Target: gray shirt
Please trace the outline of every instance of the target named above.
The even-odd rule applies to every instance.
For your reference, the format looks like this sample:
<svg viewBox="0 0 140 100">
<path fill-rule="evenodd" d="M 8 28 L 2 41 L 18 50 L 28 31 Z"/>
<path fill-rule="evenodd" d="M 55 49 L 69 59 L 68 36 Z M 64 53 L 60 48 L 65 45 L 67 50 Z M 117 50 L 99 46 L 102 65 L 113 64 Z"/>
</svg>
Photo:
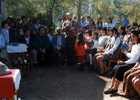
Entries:
<svg viewBox="0 0 140 100">
<path fill-rule="evenodd" d="M 62 36 L 63 35 L 57 35 L 57 46 L 62 46 L 62 38 L 61 40 Z"/>
</svg>

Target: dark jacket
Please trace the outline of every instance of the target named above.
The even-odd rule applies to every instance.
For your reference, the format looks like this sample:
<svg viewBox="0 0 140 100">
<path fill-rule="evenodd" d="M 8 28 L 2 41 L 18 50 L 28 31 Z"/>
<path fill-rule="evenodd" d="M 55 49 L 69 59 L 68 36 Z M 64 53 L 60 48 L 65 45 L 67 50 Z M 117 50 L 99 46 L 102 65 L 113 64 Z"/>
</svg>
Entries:
<svg viewBox="0 0 140 100">
<path fill-rule="evenodd" d="M 35 44 L 34 39 L 31 35 L 29 40 L 29 44 L 28 46 L 26 41 L 25 39 L 25 35 L 21 35 L 23 36 L 20 36 L 20 43 L 23 43 L 27 45 L 28 47 L 28 49 L 27 47 L 28 51 L 33 50 L 31 49 L 35 49 Z"/>
<path fill-rule="evenodd" d="M 38 34 L 35 38 L 35 45 L 37 50 L 40 50 L 40 47 L 42 49 L 46 49 L 46 50 L 50 47 L 50 43 L 49 38 L 46 34 L 42 35 Z"/>
</svg>

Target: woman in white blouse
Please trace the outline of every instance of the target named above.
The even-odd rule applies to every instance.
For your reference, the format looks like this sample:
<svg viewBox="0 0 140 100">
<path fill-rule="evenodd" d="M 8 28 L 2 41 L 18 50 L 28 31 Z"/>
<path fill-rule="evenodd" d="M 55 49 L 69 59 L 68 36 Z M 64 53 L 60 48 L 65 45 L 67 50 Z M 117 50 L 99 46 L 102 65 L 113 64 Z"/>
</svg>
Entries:
<svg viewBox="0 0 140 100">
<path fill-rule="evenodd" d="M 123 77 L 124 73 L 133 67 L 138 60 L 140 56 L 140 51 L 139 53 L 140 49 L 140 33 L 136 30 L 132 30 L 131 33 L 132 44 L 133 43 L 135 44 L 132 46 L 132 50 L 131 53 L 129 53 L 124 50 L 122 50 L 122 54 L 123 52 L 129 59 L 126 61 L 124 61 L 118 60 L 118 65 L 116 65 L 113 69 L 111 73 L 112 78 L 112 82 L 111 86 L 108 90 L 103 93 L 108 94 L 116 94 L 114 93 L 118 92 L 118 88 L 121 82 L 122 80 L 123 82 Z"/>
<path fill-rule="evenodd" d="M 116 26 L 112 23 L 112 19 L 110 17 L 107 19 L 107 23 L 103 24 L 103 27 L 108 27 L 106 28 L 110 27 L 114 27 Z"/>
<path fill-rule="evenodd" d="M 104 52 L 96 54 L 94 58 L 93 59 L 94 63 L 94 67 L 99 69 L 100 71 L 100 73 L 101 75 L 106 73 L 107 71 L 107 67 L 104 62 L 104 60 L 106 60 L 115 59 L 113 60 L 118 59 L 118 56 L 120 52 L 119 53 L 120 49 L 120 39 L 118 35 L 118 31 L 117 28 L 113 27 L 115 28 L 110 29 L 111 31 L 112 36 L 109 42 L 110 44 L 107 45 L 105 50 L 104 51 Z"/>
<path fill-rule="evenodd" d="M 107 32 L 107 28 L 105 27 L 103 27 L 101 31 L 101 35 L 98 40 L 99 42 L 99 44 L 95 47 L 105 47 L 106 40 L 108 39 Z"/>
</svg>

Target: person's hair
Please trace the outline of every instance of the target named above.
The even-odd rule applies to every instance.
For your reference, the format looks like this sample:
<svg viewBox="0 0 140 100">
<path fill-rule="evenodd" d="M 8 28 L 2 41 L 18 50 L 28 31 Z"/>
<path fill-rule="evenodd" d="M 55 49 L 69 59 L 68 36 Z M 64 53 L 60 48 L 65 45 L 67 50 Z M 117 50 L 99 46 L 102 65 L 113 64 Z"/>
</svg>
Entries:
<svg viewBox="0 0 140 100">
<path fill-rule="evenodd" d="M 130 30 L 135 29 L 132 27 L 127 28 Z"/>
<path fill-rule="evenodd" d="M 36 18 L 35 21 L 36 24 L 37 20 L 39 20 L 41 24 L 41 20 L 38 18 Z"/>
<path fill-rule="evenodd" d="M 29 23 L 34 21 L 31 19 L 30 18 Z"/>
<path fill-rule="evenodd" d="M 29 29 L 30 28 L 26 28 L 24 29 L 23 30 L 24 35 Z"/>
<path fill-rule="evenodd" d="M 80 45 L 80 44 L 84 45 L 85 44 L 83 34 L 81 32 L 78 36 L 78 40 L 77 44 Z"/>
<path fill-rule="evenodd" d="M 73 14 L 69 12 L 66 14 L 68 16 L 70 13 L 72 17 L 73 15 Z"/>
<path fill-rule="evenodd" d="M 109 30 L 107 31 L 109 31 L 113 32 L 113 28 L 111 27 L 107 29 Z"/>
<path fill-rule="evenodd" d="M 138 30 L 132 29 L 131 32 L 133 34 L 139 38 L 138 43 L 140 43 L 140 30 Z"/>
<path fill-rule="evenodd" d="M 18 18 L 16 19 L 20 21 L 22 19 Z"/>
<path fill-rule="evenodd" d="M 85 17 L 86 16 L 81 16 L 81 21 L 83 17 L 84 19 Z"/>
<path fill-rule="evenodd" d="M 9 23 L 7 21 L 2 21 L 1 25 L 2 27 L 3 29 L 6 23 L 7 24 Z"/>
<path fill-rule="evenodd" d="M 31 35 L 33 35 L 33 31 L 36 31 L 37 34 L 37 32 L 36 29 L 32 29 L 31 31 Z"/>
<path fill-rule="evenodd" d="M 98 40 L 98 33 L 96 32 L 92 33 L 96 35 L 96 40 Z"/>
<path fill-rule="evenodd" d="M 120 29 L 124 31 L 123 32 L 122 35 L 126 35 L 127 34 L 124 26 L 120 26 Z"/>
<path fill-rule="evenodd" d="M 11 24 L 14 23 L 14 26 L 12 27 L 15 27 L 15 22 L 13 21 L 12 20 L 9 24 L 11 28 Z"/>
<path fill-rule="evenodd" d="M 45 28 L 43 27 L 41 27 L 40 26 L 39 31 L 43 28 L 45 31 Z"/>
<path fill-rule="evenodd" d="M 126 16 L 127 18 L 127 15 L 123 15 Z"/>
<path fill-rule="evenodd" d="M 97 29 L 100 30 L 103 28 L 100 26 L 98 26 Z"/>
<path fill-rule="evenodd" d="M 93 19 L 89 19 L 93 22 L 93 25 L 95 25 L 95 23 Z"/>
<path fill-rule="evenodd" d="M 89 33 L 89 36 L 92 36 L 92 30 L 86 30 L 86 33 Z"/>
<path fill-rule="evenodd" d="M 26 19 L 26 16 L 22 16 L 21 19 L 25 19 L 24 18 Z"/>
<path fill-rule="evenodd" d="M 128 25 L 124 28 L 128 29 L 132 26 Z"/>
<path fill-rule="evenodd" d="M 87 18 L 92 18 L 89 16 L 87 16 Z"/>
<path fill-rule="evenodd" d="M 57 33 L 59 29 L 63 29 L 61 27 L 57 27 L 56 29 Z"/>
<path fill-rule="evenodd" d="M 53 29 L 55 32 L 55 28 L 53 27 L 51 27 L 48 32 L 48 33 L 52 32 Z"/>
<path fill-rule="evenodd" d="M 84 26 L 83 25 L 82 30 L 83 28 L 87 30 L 87 28 L 88 27 Z"/>
<path fill-rule="evenodd" d="M 10 21 L 9 23 L 8 20 L 11 21 L 12 21 L 12 17 L 8 17 L 6 20 L 8 23 L 9 25 Z"/>
<path fill-rule="evenodd" d="M 110 19 L 110 23 L 112 23 L 112 18 L 110 17 L 107 18 Z"/>
<path fill-rule="evenodd" d="M 115 27 L 114 26 L 111 30 L 113 31 L 111 32 L 115 32 L 118 36 L 119 34 L 118 33 L 118 29 Z"/>
<path fill-rule="evenodd" d="M 95 26 L 91 28 L 95 29 L 93 30 L 96 30 L 98 28 Z"/>
<path fill-rule="evenodd" d="M 66 17 L 63 17 L 63 20 L 66 20 Z"/>
<path fill-rule="evenodd" d="M 99 21 L 97 21 L 97 26 L 99 26 Z M 101 19 L 102 20 L 100 16 L 98 19 L 98 20 Z M 101 20 L 101 27 L 103 23 L 102 22 Z"/>
<path fill-rule="evenodd" d="M 106 32 L 104 33 L 107 34 L 107 28 L 106 27 L 102 27 L 102 30 Z"/>
</svg>

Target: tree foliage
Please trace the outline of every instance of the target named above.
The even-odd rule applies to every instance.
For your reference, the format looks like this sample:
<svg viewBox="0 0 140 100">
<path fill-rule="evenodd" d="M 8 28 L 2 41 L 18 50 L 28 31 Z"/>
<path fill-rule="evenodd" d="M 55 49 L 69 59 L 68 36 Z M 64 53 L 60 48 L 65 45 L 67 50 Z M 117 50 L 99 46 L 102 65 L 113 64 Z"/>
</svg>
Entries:
<svg viewBox="0 0 140 100">
<path fill-rule="evenodd" d="M 132 21 L 133 23 L 134 19 L 138 19 L 139 23 L 140 21 L 140 8 L 139 10 L 140 6 L 140 1 L 138 0 L 90 0 L 92 1 L 90 5 L 90 15 L 97 19 L 99 17 L 103 17 L 101 18 L 105 20 L 102 20 L 105 22 L 107 17 L 112 16 L 114 16 L 116 21 L 117 21 L 119 25 L 121 25 L 121 21 L 122 21 L 124 15 L 127 15 L 130 20 L 130 25 L 132 25 Z"/>
<path fill-rule="evenodd" d="M 51 20 L 48 22 L 48 21 L 45 23 L 49 23 L 50 26 L 54 26 L 53 25 L 54 20 L 56 22 L 58 18 L 59 18 L 64 15 L 65 15 L 66 12 L 71 12 L 76 15 L 77 15 L 78 19 L 80 19 L 80 16 L 85 15 L 89 15 L 96 21 L 98 17 L 102 17 L 103 21 L 106 22 L 107 17 L 112 16 L 114 16 L 116 21 L 121 24 L 121 21 L 123 17 L 123 15 L 128 15 L 128 17 L 130 20 L 130 25 L 132 25 L 133 20 L 137 18 L 140 23 L 140 1 L 138 0 L 6 0 L 6 11 L 7 17 L 11 16 L 16 18 L 18 17 L 22 17 L 20 16 L 25 15 L 29 18 L 37 17 L 42 14 L 42 18 L 43 17 L 47 16 L 47 20 Z M 89 10 L 86 10 L 87 9 Z"/>
<path fill-rule="evenodd" d="M 6 0 L 6 11 L 7 17 L 11 16 L 12 17 L 16 17 L 14 18 L 21 17 L 22 15 L 26 15 L 29 19 L 30 18 L 36 14 L 36 9 L 34 8 L 36 8 L 31 1 L 27 0 Z"/>
</svg>

